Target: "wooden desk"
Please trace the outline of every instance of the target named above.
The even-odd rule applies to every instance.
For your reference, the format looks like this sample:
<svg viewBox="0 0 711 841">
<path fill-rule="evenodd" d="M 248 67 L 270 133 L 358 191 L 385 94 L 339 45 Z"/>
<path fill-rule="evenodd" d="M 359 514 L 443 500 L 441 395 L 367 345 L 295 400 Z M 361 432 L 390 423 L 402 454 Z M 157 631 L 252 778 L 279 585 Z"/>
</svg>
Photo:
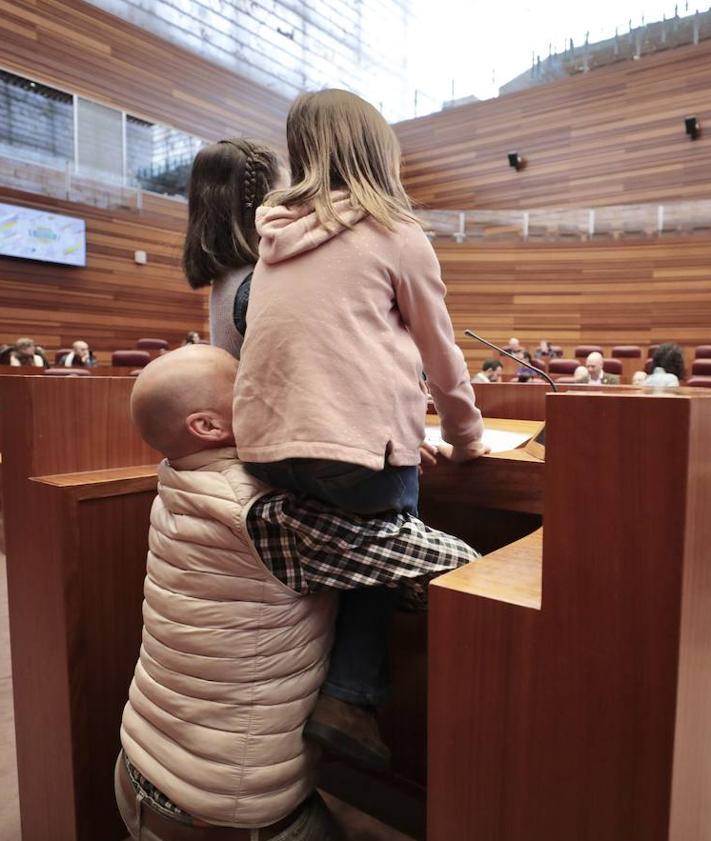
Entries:
<svg viewBox="0 0 711 841">
<path fill-rule="evenodd" d="M 155 466 L 159 456 L 142 442 L 129 422 L 128 401 L 134 380 L 126 378 L 58 378 L 31 376 L 0 377 L 0 431 L 3 454 L 3 502 L 7 550 L 8 601 L 11 638 L 18 770 L 23 841 L 119 841 L 126 834 L 115 807 L 110 758 L 119 751 L 119 720 L 140 645 L 142 588 L 145 571 L 148 514 L 155 492 Z"/>
<path fill-rule="evenodd" d="M 711 397 L 682 392 L 657 394 L 627 392 L 550 394 L 546 399 L 545 525 L 541 547 L 540 532 L 494 553 L 473 566 L 442 576 L 430 587 L 428 841 L 663 841 L 709 841 L 711 837 L 711 568 Z"/>
<path fill-rule="evenodd" d="M 23 841 L 118 841 L 127 835 L 113 803 L 112 767 L 119 747 L 119 723 L 140 645 L 142 596 L 149 512 L 155 490 L 155 465 L 159 457 L 140 440 L 129 422 L 128 405 L 133 379 L 103 377 L 65 378 L 10 376 L 0 378 L 0 414 L 15 714 Z M 483 458 L 468 466 L 441 464 L 424 476 L 422 503 L 442 525 L 456 516 L 463 531 L 470 529 L 476 546 L 487 551 L 540 525 L 543 468 L 540 462 L 524 462 L 518 453 L 510 459 Z M 384 725 L 394 746 L 394 773 L 387 778 L 350 780 L 344 793 L 351 801 L 387 817 L 392 799 L 387 791 L 409 791 L 412 804 L 406 828 L 423 838 L 426 764 L 426 615 L 401 614 L 393 638 L 394 691 L 391 705 L 384 712 Z"/>
</svg>

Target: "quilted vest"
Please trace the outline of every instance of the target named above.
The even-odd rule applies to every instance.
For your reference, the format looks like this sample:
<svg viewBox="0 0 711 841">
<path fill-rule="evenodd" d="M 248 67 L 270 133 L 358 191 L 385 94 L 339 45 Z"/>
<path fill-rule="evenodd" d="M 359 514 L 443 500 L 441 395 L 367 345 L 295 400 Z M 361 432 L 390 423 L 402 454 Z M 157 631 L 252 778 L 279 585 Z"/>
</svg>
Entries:
<svg viewBox="0 0 711 841">
<path fill-rule="evenodd" d="M 234 449 L 205 450 L 171 463 L 163 460 L 158 471 L 158 494 L 152 508 L 143 609 L 144 626 L 141 650 L 122 720 L 121 741 L 126 754 L 139 771 L 180 808 L 209 823 L 249 828 L 269 825 L 290 813 L 314 788 L 315 750 L 302 739 L 302 728 L 312 710 L 327 671 L 336 605 L 334 594 L 299 595 L 276 579 L 258 556 L 245 527 L 249 507 L 267 490 L 237 462 Z"/>
</svg>

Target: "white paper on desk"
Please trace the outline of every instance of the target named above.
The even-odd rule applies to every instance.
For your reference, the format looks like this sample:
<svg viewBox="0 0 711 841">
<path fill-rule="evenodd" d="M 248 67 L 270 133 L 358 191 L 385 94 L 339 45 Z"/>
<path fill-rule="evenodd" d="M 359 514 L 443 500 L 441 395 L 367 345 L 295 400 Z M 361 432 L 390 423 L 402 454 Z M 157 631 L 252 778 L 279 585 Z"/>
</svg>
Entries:
<svg viewBox="0 0 711 841">
<path fill-rule="evenodd" d="M 516 448 L 528 441 L 531 437 L 530 433 L 485 428 L 483 438 L 483 443 L 490 448 L 491 453 L 508 451 Z M 425 437 L 426 442 L 437 445 L 443 442 L 440 426 L 427 426 Z"/>
</svg>

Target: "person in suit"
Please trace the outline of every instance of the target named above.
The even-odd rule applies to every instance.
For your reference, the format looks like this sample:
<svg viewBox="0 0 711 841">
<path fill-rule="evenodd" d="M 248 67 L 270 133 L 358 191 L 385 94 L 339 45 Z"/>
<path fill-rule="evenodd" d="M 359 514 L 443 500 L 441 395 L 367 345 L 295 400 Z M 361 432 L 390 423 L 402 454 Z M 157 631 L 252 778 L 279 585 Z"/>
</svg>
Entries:
<svg viewBox="0 0 711 841">
<path fill-rule="evenodd" d="M 586 366 L 588 373 L 588 378 L 587 383 L 595 385 L 614 385 L 619 384 L 620 380 L 618 375 L 605 373 L 603 369 L 603 355 L 596 351 L 589 354 L 586 360 Z"/>
<path fill-rule="evenodd" d="M 9 364 L 16 367 L 23 366 L 48 367 L 48 364 L 41 348 L 37 347 L 32 339 L 28 338 L 19 338 L 15 344 L 14 350 L 10 355 L 10 360 Z"/>
<path fill-rule="evenodd" d="M 82 340 L 78 340 L 73 343 L 71 351 L 63 356 L 60 360 L 59 365 L 66 367 L 93 367 L 98 363 L 86 342 Z"/>
</svg>

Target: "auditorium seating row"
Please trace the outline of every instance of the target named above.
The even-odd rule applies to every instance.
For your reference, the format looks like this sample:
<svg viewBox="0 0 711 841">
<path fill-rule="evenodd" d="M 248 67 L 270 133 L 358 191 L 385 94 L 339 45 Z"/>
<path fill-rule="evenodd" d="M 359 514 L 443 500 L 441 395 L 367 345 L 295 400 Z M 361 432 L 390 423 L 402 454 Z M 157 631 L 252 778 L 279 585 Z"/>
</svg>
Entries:
<svg viewBox="0 0 711 841">
<path fill-rule="evenodd" d="M 619 345 L 611 347 L 610 357 L 614 359 L 642 359 L 642 348 L 637 345 Z M 598 352 L 606 355 L 603 346 L 590 344 L 576 346 L 573 355 L 577 359 L 585 359 L 591 352 Z M 694 359 L 711 359 L 711 344 L 705 344 L 696 346 L 694 353 Z M 647 358 L 651 358 L 660 345 L 654 344 L 648 347 L 647 352 Z M 551 346 L 554 352 L 561 356 L 561 348 L 557 346 Z"/>
</svg>

